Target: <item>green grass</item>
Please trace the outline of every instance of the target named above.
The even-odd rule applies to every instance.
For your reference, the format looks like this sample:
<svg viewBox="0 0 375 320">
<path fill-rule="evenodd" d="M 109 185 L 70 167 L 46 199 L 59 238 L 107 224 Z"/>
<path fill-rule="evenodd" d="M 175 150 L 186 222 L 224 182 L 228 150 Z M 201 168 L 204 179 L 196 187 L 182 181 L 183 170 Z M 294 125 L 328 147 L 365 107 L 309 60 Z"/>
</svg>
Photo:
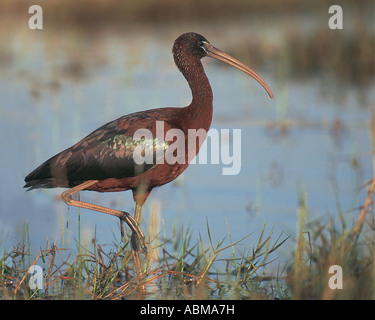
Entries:
<svg viewBox="0 0 375 320">
<path fill-rule="evenodd" d="M 148 235 L 148 255 L 143 258 L 142 265 L 145 273 L 142 279 L 136 276 L 128 242 L 102 245 L 98 244 L 95 237 L 89 247 L 83 247 L 77 242 L 79 253 L 71 257 L 71 249 L 59 248 L 54 244 L 47 243 L 32 262 L 27 230 L 24 234 L 25 241 L 19 242 L 9 251 L 4 251 L 1 260 L 0 295 L 2 299 L 32 299 L 37 298 L 50 299 L 133 299 L 140 295 L 160 299 L 192 299 L 201 298 L 210 299 L 257 296 L 263 297 L 265 293 L 254 288 L 260 287 L 262 270 L 269 262 L 269 256 L 287 240 L 280 237 L 272 240 L 273 232 L 266 237 L 264 227 L 255 246 L 243 252 L 238 248 L 244 244 L 246 237 L 223 247 L 223 240 L 216 244 L 212 242 L 208 222 L 207 231 L 210 246 L 205 246 L 200 234 L 198 241 L 192 242 L 190 227 L 174 239 L 162 239 L 162 243 L 158 245 L 159 237 L 150 239 L 150 231 Z M 33 264 L 41 265 L 43 269 L 44 289 L 32 291 L 29 287 L 29 277 L 26 273 Z M 230 259 L 220 259 L 220 254 L 226 250 L 231 250 L 232 254 Z M 216 270 L 216 264 L 225 265 L 225 270 Z M 140 290 L 145 287 L 145 293 Z M 246 290 L 251 287 L 251 291 Z"/>
<path fill-rule="evenodd" d="M 148 255 L 142 257 L 143 277 L 137 277 L 134 267 L 128 241 L 102 245 L 96 242 L 96 234 L 91 243 L 84 247 L 80 242 L 80 235 L 76 241 L 77 249 L 76 254 L 69 248 L 61 248 L 47 242 L 45 247 L 33 259 L 31 250 L 27 224 L 25 222 L 22 240 L 14 245 L 12 249 L 3 251 L 0 262 L 0 299 L 109 299 L 107 300 L 144 298 L 159 299 L 341 299 L 374 299 L 374 243 L 375 219 L 371 201 L 374 191 L 373 187 L 361 211 L 365 216 L 360 225 L 353 223 L 351 227 L 341 219 L 339 228 L 332 222 L 326 226 L 316 222 L 308 222 L 308 210 L 305 199 L 305 195 L 301 195 L 298 211 L 299 220 L 295 248 L 288 257 L 288 262 L 284 264 L 278 261 L 278 249 L 291 239 L 283 234 L 275 235 L 273 231 L 266 233 L 266 225 L 259 231 L 258 240 L 254 243 L 249 243 L 249 236 L 235 240 L 228 227 L 227 236 L 217 243 L 213 242 L 208 221 L 205 232 L 208 238 L 208 244 L 204 243 L 202 234 L 194 241 L 190 227 L 182 226 L 181 231 L 171 239 L 165 239 L 165 231 L 158 230 L 159 218 L 157 210 L 152 210 L 147 234 Z M 34 264 L 42 266 L 44 285 L 42 290 L 30 290 L 28 270 Z M 328 283 L 331 276 L 328 271 L 331 265 L 340 265 L 343 271 L 343 289 L 330 290 Z"/>
<path fill-rule="evenodd" d="M 322 225 L 319 221 L 311 222 L 307 221 L 308 210 L 304 196 L 300 196 L 298 234 L 296 249 L 293 253 L 293 262 L 289 265 L 286 275 L 286 281 L 290 297 L 294 299 L 374 299 L 375 295 L 374 277 L 375 273 L 374 265 L 375 221 L 374 209 L 369 205 L 374 193 L 375 179 L 368 193 L 366 202 L 361 209 L 361 216 L 367 215 L 366 223 L 359 219 L 355 224 L 346 222 L 342 212 L 338 213 L 340 217 L 340 225 L 338 226 L 332 221 L 327 225 Z M 332 290 L 328 284 L 333 274 L 328 272 L 331 265 L 339 265 L 342 269 L 343 288 Z"/>
</svg>

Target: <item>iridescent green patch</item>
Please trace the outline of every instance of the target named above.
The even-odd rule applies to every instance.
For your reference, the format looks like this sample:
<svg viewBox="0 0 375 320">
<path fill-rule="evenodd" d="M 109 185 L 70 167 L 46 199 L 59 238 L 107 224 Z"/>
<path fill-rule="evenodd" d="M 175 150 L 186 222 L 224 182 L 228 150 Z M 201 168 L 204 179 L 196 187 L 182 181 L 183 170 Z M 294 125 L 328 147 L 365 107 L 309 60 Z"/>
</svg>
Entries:
<svg viewBox="0 0 375 320">
<path fill-rule="evenodd" d="M 163 150 L 163 154 L 170 144 L 168 142 L 161 140 L 157 138 L 150 139 L 143 137 L 139 140 L 135 140 L 131 137 L 124 134 L 120 134 L 114 136 L 110 138 L 104 142 L 106 145 L 117 153 L 119 153 L 119 156 L 129 159 L 133 157 L 134 151 L 138 146 L 142 149 L 142 153 L 153 153 L 155 156 L 159 154 L 160 150 Z"/>
</svg>

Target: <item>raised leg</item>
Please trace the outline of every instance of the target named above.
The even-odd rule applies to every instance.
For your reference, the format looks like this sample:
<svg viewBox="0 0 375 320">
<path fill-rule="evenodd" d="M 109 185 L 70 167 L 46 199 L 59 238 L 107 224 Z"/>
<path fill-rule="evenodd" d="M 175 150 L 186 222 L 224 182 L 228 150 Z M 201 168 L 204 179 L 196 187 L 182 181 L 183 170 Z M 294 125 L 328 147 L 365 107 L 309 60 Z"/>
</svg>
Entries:
<svg viewBox="0 0 375 320">
<path fill-rule="evenodd" d="M 85 189 L 98 182 L 98 180 L 90 180 L 85 182 L 62 193 L 61 197 L 66 204 L 74 206 L 88 209 L 105 213 L 118 217 L 120 219 L 121 233 L 122 238 L 123 236 L 123 221 L 125 221 L 132 230 L 132 234 L 131 245 L 134 253 L 133 243 L 135 241 L 139 247 L 140 246 L 143 251 L 147 250 L 144 235 L 142 231 L 139 226 L 139 221 L 136 221 L 129 213 L 89 203 L 72 199 L 72 195 L 80 191 Z M 133 241 L 133 237 L 137 238 Z M 137 211 L 136 214 L 137 217 Z"/>
</svg>

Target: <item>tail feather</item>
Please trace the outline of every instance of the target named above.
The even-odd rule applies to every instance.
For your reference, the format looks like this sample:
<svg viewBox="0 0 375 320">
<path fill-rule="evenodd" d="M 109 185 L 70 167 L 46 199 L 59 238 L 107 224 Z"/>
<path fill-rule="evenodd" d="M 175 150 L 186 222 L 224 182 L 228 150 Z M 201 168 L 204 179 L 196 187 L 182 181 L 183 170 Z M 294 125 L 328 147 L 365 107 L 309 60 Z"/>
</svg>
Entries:
<svg viewBox="0 0 375 320">
<path fill-rule="evenodd" d="M 26 182 L 24 186 L 22 187 L 27 188 L 27 191 L 40 188 L 53 188 L 57 187 L 55 179 L 51 178 L 46 178 L 48 179 L 31 180 Z M 60 186 L 63 187 L 69 187 L 67 186 Z"/>
<path fill-rule="evenodd" d="M 25 178 L 25 182 L 24 188 L 28 188 L 27 191 L 39 188 L 47 188 L 66 187 L 70 187 L 70 183 L 67 178 L 66 169 L 65 167 L 56 161 L 61 154 L 61 153 L 51 158 L 42 164 L 29 174 Z"/>
</svg>

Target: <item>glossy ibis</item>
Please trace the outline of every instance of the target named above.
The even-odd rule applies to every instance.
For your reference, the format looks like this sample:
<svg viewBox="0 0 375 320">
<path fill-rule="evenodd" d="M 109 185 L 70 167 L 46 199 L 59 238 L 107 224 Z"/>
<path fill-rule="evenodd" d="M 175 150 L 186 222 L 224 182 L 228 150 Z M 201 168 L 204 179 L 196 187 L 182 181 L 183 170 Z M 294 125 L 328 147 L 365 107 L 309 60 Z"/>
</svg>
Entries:
<svg viewBox="0 0 375 320">
<path fill-rule="evenodd" d="M 192 92 L 192 101 L 189 106 L 182 108 L 161 108 L 138 112 L 123 116 L 102 126 L 71 147 L 57 154 L 39 166 L 24 179 L 26 183 L 24 187 L 29 189 L 62 187 L 70 189 L 62 193 L 62 199 L 69 205 L 80 207 L 102 212 L 119 217 L 121 226 L 121 234 L 123 235 L 122 222 L 126 222 L 132 230 L 131 244 L 137 272 L 140 273 L 138 254 L 139 247 L 146 249 L 144 236 L 139 226 L 142 206 L 153 188 L 167 183 L 178 177 L 187 167 L 190 161 L 199 151 L 203 139 L 194 142 L 196 147 L 188 149 L 187 133 L 189 129 L 204 129 L 207 134 L 211 123 L 213 107 L 213 96 L 211 87 L 200 60 L 205 57 L 210 57 L 223 61 L 248 74 L 260 83 L 272 98 L 272 92 L 266 83 L 252 70 L 237 60 L 211 45 L 205 37 L 196 33 L 184 33 L 176 39 L 172 50 L 175 63 L 180 71 L 186 79 Z M 185 163 L 155 163 L 141 165 L 137 164 L 134 158 L 134 152 L 140 141 L 133 139 L 135 131 L 143 128 L 148 130 L 156 137 L 156 121 L 164 121 L 164 133 L 171 129 L 178 129 L 185 133 Z M 82 190 L 105 192 L 123 191 L 131 189 L 136 206 L 134 219 L 129 213 L 100 206 L 72 199 L 72 195 Z M 155 152 L 161 142 L 154 139 L 149 142 Z M 164 153 L 168 152 L 169 142 L 165 141 L 161 143 Z M 188 155 L 188 150 L 193 154 Z"/>
</svg>

